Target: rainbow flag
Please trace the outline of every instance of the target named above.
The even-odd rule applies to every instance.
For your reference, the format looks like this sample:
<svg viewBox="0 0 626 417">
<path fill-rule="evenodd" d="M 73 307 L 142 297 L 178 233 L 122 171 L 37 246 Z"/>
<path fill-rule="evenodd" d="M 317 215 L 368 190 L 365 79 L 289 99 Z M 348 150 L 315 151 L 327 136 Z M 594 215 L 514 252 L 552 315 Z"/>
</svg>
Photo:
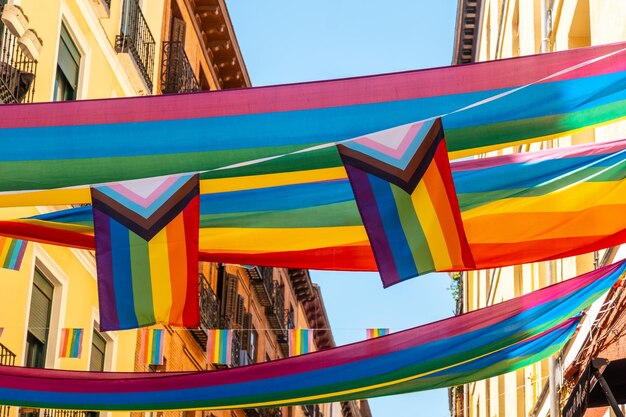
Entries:
<svg viewBox="0 0 626 417">
<path fill-rule="evenodd" d="M 24 256 L 28 242 L 24 240 L 5 237 L 0 237 L 0 267 L 5 269 L 18 270 L 20 269 Z"/>
<path fill-rule="evenodd" d="M 626 177 L 626 140 L 620 140 L 500 156 L 454 163 L 451 167 L 461 210 L 464 227 L 477 269 L 491 268 L 573 256 L 626 243 Z"/>
<path fill-rule="evenodd" d="M 366 337 L 367 339 L 371 339 L 387 335 L 389 334 L 389 328 L 370 328 L 366 329 Z"/>
<path fill-rule="evenodd" d="M 165 330 L 163 329 L 147 329 L 143 328 L 141 336 L 142 355 L 143 363 L 150 365 L 162 365 L 164 362 Z"/>
<path fill-rule="evenodd" d="M 204 92 L 191 95 L 174 95 L 5 106 L 0 107 L 0 173 L 0 191 L 43 190 L 209 170 L 203 177 L 209 179 L 250 176 L 249 181 L 261 182 L 270 178 L 287 183 L 294 174 L 322 172 L 342 166 L 333 145 L 344 140 L 443 115 L 449 150 L 457 156 L 480 153 L 490 149 L 564 135 L 569 132 L 626 117 L 626 71 L 623 64 L 626 53 L 626 42 L 488 62 L 354 78 L 247 89 Z M 19 206 L 82 203 L 89 203 L 89 191 L 73 188 L 40 193 L 0 194 L 0 206 Z M 204 140 L 208 131 L 212 140 Z"/>
<path fill-rule="evenodd" d="M 80 328 L 63 328 L 61 332 L 61 339 L 59 357 L 62 358 L 80 358 L 82 353 L 82 346 L 84 331 L 84 329 Z"/>
<path fill-rule="evenodd" d="M 385 287 L 422 274 L 435 271 L 472 269 L 474 264 L 464 232 L 449 165 L 441 119 L 412 124 L 369 135 L 338 146 L 348 175 L 359 211 L 373 251 L 381 278 Z"/>
<path fill-rule="evenodd" d="M 579 320 L 578 314 L 613 286 L 624 273 L 626 265 L 623 261 L 516 298 L 464 314 L 381 337 L 280 360 L 216 371 L 148 373 L 79 373 L 73 371 L 7 366 L 0 366 L 0 403 L 8 405 L 78 410 L 134 411 L 197 409 L 234 409 L 344 401 L 445 387 L 474 381 L 511 371 L 547 357 L 562 347 L 574 332 Z"/>
<path fill-rule="evenodd" d="M 92 189 L 93 211 L 101 325 L 101 330 L 115 330 L 136 328 L 160 323 L 178 326 L 195 327 L 199 325 L 198 277 L 197 270 L 198 265 L 199 189 L 197 175 L 180 175 L 99 186 Z"/>
<path fill-rule="evenodd" d="M 313 329 L 288 329 L 289 356 L 295 356 L 304 354 L 309 353 L 313 351 Z"/>
<path fill-rule="evenodd" d="M 207 332 L 208 339 L 207 340 L 207 362 L 215 364 L 230 364 L 232 360 L 233 329 L 209 329 Z"/>
</svg>

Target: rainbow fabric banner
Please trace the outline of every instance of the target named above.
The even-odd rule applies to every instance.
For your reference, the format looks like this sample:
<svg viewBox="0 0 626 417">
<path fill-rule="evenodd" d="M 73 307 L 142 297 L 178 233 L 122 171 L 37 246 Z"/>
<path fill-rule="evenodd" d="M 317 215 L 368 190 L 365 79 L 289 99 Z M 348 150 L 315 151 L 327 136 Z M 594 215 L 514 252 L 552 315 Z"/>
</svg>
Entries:
<svg viewBox="0 0 626 417">
<path fill-rule="evenodd" d="M 469 382 L 511 371 L 547 357 L 562 347 L 575 330 L 578 322 L 577 314 L 587 307 L 623 276 L 626 266 L 623 261 L 511 300 L 465 314 L 381 337 L 330 349 L 250 366 L 214 371 L 158 373 L 96 373 L 0 366 L 0 403 L 13 406 L 78 410 L 117 411 L 179 410 L 184 409 L 231 409 L 284 406 L 324 402 L 344 401 L 423 390 Z"/>
<path fill-rule="evenodd" d="M 445 125 L 448 148 L 455 156 L 480 153 L 490 149 L 563 135 L 576 130 L 626 117 L 626 43 L 612 44 L 475 64 L 309 83 L 191 94 L 1 106 L 0 111 L 0 191 L 44 190 L 210 170 L 203 175 L 204 179 L 231 178 L 249 176 L 248 182 L 259 184 L 269 180 L 282 185 L 293 183 L 293 174 L 323 177 L 334 168 L 341 168 L 341 161 L 334 147 L 336 143 L 394 127 L 442 116 Z M 0 195 L 0 206 L 23 206 L 80 203 L 89 203 L 88 189 L 71 188 L 40 193 L 12 193 Z M 212 140 L 205 140 L 208 131 Z"/>
<path fill-rule="evenodd" d="M 366 337 L 367 339 L 371 339 L 387 335 L 390 333 L 388 328 L 370 328 L 366 329 Z"/>
<path fill-rule="evenodd" d="M 490 268 L 573 256 L 621 244 L 626 242 L 626 150 L 626 140 L 596 143 L 488 158 L 452 164 L 453 176 L 462 213 L 463 223 L 477 269 Z"/>
<path fill-rule="evenodd" d="M 451 168 L 467 240 L 477 268 L 492 268 L 576 255 L 626 243 L 626 217 L 620 214 L 625 211 L 626 182 L 621 175 L 626 165 L 626 140 L 621 140 L 451 163 Z M 341 174 L 318 181 L 279 186 L 248 183 L 244 177 L 234 182 L 230 180 L 201 181 L 200 212 L 200 259 L 205 261 L 333 270 L 376 271 L 377 265 L 344 169 Z M 94 249 L 91 207 L 81 207 L 24 219 L 0 222 L 0 233 L 18 238 Z M 305 180 L 294 175 L 293 181 Z"/>
<path fill-rule="evenodd" d="M 295 356 L 304 354 L 312 352 L 314 347 L 313 340 L 313 329 L 289 329 L 288 332 L 289 356 Z"/>
<path fill-rule="evenodd" d="M 231 329 L 207 329 L 207 362 L 214 364 L 230 364 L 232 361 L 232 354 L 233 334 Z"/>
<path fill-rule="evenodd" d="M 0 236 L 0 267 L 12 270 L 19 270 L 21 266 L 28 242 L 20 239 L 9 238 Z"/>
<path fill-rule="evenodd" d="M 366 136 L 338 146 L 340 154 L 343 160 L 363 223 L 369 239 L 381 278 L 385 287 L 428 272 L 448 270 L 472 269 L 474 264 L 464 232 L 449 165 L 441 120 L 437 119 L 426 122 L 412 124 Z"/>
<path fill-rule="evenodd" d="M 178 326 L 195 327 L 199 326 L 198 285 L 198 239 L 199 216 L 198 175 L 183 175 L 113 184 L 93 188 L 92 193 L 100 314 L 100 328 L 105 331 L 136 328 L 160 323 Z"/>
<path fill-rule="evenodd" d="M 80 328 L 63 328 L 61 332 L 61 339 L 59 355 L 60 358 L 80 358 L 82 353 L 82 345 L 83 341 L 84 329 Z"/>
<path fill-rule="evenodd" d="M 149 365 L 163 365 L 164 361 L 165 331 L 164 329 L 146 329 L 142 329 L 141 337 L 142 355 L 143 363 Z"/>
</svg>

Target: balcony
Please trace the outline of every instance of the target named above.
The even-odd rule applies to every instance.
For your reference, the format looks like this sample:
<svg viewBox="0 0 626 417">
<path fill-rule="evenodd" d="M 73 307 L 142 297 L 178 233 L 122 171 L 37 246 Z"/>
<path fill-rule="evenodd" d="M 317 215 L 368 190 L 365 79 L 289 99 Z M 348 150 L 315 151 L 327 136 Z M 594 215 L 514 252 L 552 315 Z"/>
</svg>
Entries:
<svg viewBox="0 0 626 417">
<path fill-rule="evenodd" d="M 41 409 L 21 408 L 19 413 L 19 417 L 99 417 L 99 412 L 86 411 L 64 410 Z"/>
<path fill-rule="evenodd" d="M 156 43 L 152 34 L 142 13 L 137 0 L 124 0 L 120 33 L 116 38 L 115 44 L 117 52 L 127 54 L 132 57 L 134 64 L 147 88 L 147 94 L 152 91 L 153 83 L 152 78 L 154 71 L 154 60 Z"/>
<path fill-rule="evenodd" d="M 284 288 L 279 285 L 277 281 L 273 281 L 273 287 L 272 304 L 266 307 L 265 311 L 268 322 L 271 328 L 276 335 L 279 346 L 284 356 L 288 356 L 288 346 L 287 323 L 287 315 L 284 306 Z"/>
<path fill-rule="evenodd" d="M 35 77 L 37 66 L 37 62 L 25 56 L 18 44 L 18 40 L 0 20 L 0 104 L 4 103 L 6 104 L 29 103 L 33 101 L 34 91 Z M 0 14 L 1 16 L 6 0 L 0 0 Z"/>
<path fill-rule="evenodd" d="M 271 306 L 272 302 L 273 288 L 274 284 L 273 277 L 273 268 L 267 267 L 256 267 L 246 270 L 249 276 L 252 289 L 260 304 L 265 307 Z"/>
<path fill-rule="evenodd" d="M 163 41 L 162 46 L 161 85 L 161 90 L 163 94 L 169 94 L 193 92 L 202 90 L 185 52 L 183 42 L 177 42 Z"/>
<path fill-rule="evenodd" d="M 281 408 L 275 407 L 277 408 L 266 408 L 246 409 L 245 411 L 246 417 L 282 417 L 282 413 Z"/>
<path fill-rule="evenodd" d="M 303 405 L 302 408 L 304 412 L 305 417 L 323 417 L 323 413 L 322 413 L 320 408 L 319 405 L 315 404 L 315 405 L 311 404 L 309 405 Z"/>
<path fill-rule="evenodd" d="M 220 305 L 215 294 L 208 281 L 201 273 L 199 276 L 199 300 L 200 322 L 200 327 L 196 329 L 189 329 L 189 331 L 198 343 L 203 349 L 206 348 L 207 338 L 207 329 L 215 329 L 220 327 L 221 323 L 219 312 L 220 308 Z"/>
</svg>

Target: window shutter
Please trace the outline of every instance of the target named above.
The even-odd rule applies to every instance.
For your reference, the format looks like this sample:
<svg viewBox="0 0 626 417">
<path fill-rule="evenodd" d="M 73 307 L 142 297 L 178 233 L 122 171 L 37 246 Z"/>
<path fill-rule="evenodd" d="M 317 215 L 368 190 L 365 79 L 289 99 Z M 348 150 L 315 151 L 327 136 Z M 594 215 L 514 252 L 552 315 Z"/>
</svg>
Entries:
<svg viewBox="0 0 626 417">
<path fill-rule="evenodd" d="M 245 314 L 244 305 L 244 298 L 238 294 L 237 299 L 237 304 L 236 309 L 235 320 L 237 328 L 242 329 L 244 328 L 244 312 Z"/>
<path fill-rule="evenodd" d="M 50 319 L 54 286 L 43 276 L 39 270 L 35 270 L 29 317 L 28 331 L 43 344 L 47 343 L 48 330 L 50 323 Z"/>
<path fill-rule="evenodd" d="M 78 79 L 80 60 L 80 54 L 66 29 L 63 25 L 61 28 L 61 34 L 59 43 L 58 66 L 66 77 L 73 89 L 76 89 L 78 83 Z"/>
<path fill-rule="evenodd" d="M 250 352 L 250 337 L 252 325 L 252 314 L 247 312 L 243 314 L 242 337 L 241 344 L 241 348 L 249 352 Z"/>
<path fill-rule="evenodd" d="M 226 280 L 226 284 L 224 287 L 223 308 L 222 312 L 230 321 L 230 325 L 232 328 L 233 323 L 236 319 L 236 311 L 238 298 L 238 294 L 237 290 L 238 286 L 238 276 L 229 274 L 225 276 Z"/>
<path fill-rule="evenodd" d="M 89 371 L 104 371 L 105 358 L 106 352 L 106 342 L 104 338 L 95 330 L 92 337 L 92 344 L 90 362 Z"/>
</svg>

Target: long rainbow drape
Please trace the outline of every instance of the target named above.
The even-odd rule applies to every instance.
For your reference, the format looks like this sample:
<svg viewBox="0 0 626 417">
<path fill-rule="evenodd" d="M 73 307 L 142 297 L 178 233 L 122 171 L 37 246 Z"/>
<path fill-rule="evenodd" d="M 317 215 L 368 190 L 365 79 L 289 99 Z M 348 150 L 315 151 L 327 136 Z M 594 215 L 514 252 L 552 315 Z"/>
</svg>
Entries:
<svg viewBox="0 0 626 417">
<path fill-rule="evenodd" d="M 61 334 L 61 339 L 59 355 L 60 358 L 80 358 L 82 353 L 82 345 L 83 341 L 84 329 L 80 328 L 63 328 Z"/>
<path fill-rule="evenodd" d="M 460 162 L 452 165 L 454 180 L 462 212 L 463 223 L 477 268 L 494 267 L 567 257 L 621 244 L 626 241 L 626 140 L 617 141 L 488 158 L 467 162 Z"/>
<path fill-rule="evenodd" d="M 111 184 L 92 188 L 92 194 L 100 316 L 100 329 L 105 330 L 115 330 L 136 328 L 160 323 L 178 326 L 197 327 L 199 323 L 198 279 L 197 268 L 198 260 L 199 192 L 197 175 L 181 175 Z"/>
<path fill-rule="evenodd" d="M 181 95 L 3 106 L 0 110 L 0 146 L 3 150 L 0 160 L 0 191 L 23 191 L 102 183 L 213 169 L 228 166 L 232 168 L 203 174 L 204 179 L 250 176 L 256 185 L 270 181 L 277 185 L 293 183 L 293 173 L 316 180 L 335 175 L 341 163 L 336 150 L 328 145 L 374 132 L 443 115 L 449 151 L 455 154 L 474 153 L 499 146 L 536 140 L 626 117 L 626 43 L 613 44 L 491 62 L 357 78 L 280 86 Z M 85 189 L 67 189 L 33 195 L 26 193 L 0 195 L 0 206 L 17 206 L 88 203 L 89 196 Z M 265 159 L 286 153 L 290 155 L 277 159 Z M 299 152 L 312 147 L 315 151 Z"/>
<path fill-rule="evenodd" d="M 125 373 L 92 373 L 0 366 L 0 403 L 14 406 L 92 410 L 143 410 L 244 408 L 337 401 L 414 391 L 474 380 L 519 368 L 534 360 L 544 358 L 562 345 L 575 329 L 577 319 L 570 319 L 595 300 L 624 274 L 626 263 L 620 262 L 515 299 L 459 316 L 374 339 L 301 356 L 221 371 L 182 373 L 139 374 Z"/>
<path fill-rule="evenodd" d="M 384 286 L 389 286 L 410 278 L 430 272 L 454 269 L 472 269 L 474 264 L 463 228 L 448 159 L 443 130 L 440 118 L 430 121 L 411 124 L 366 136 L 338 146 L 373 253 Z"/>
<path fill-rule="evenodd" d="M 467 238 L 477 268 L 488 268 L 556 258 L 589 252 L 626 242 L 625 194 L 626 140 L 622 140 L 452 163 L 451 167 Z M 345 171 L 344 177 L 280 186 L 249 184 L 244 180 L 205 180 L 200 198 L 200 260 L 301 268 L 373 271 L 377 268 Z M 22 238 L 93 249 L 93 232 L 91 207 L 82 207 L 14 221 L 0 221 L 0 233 Z"/>
</svg>

